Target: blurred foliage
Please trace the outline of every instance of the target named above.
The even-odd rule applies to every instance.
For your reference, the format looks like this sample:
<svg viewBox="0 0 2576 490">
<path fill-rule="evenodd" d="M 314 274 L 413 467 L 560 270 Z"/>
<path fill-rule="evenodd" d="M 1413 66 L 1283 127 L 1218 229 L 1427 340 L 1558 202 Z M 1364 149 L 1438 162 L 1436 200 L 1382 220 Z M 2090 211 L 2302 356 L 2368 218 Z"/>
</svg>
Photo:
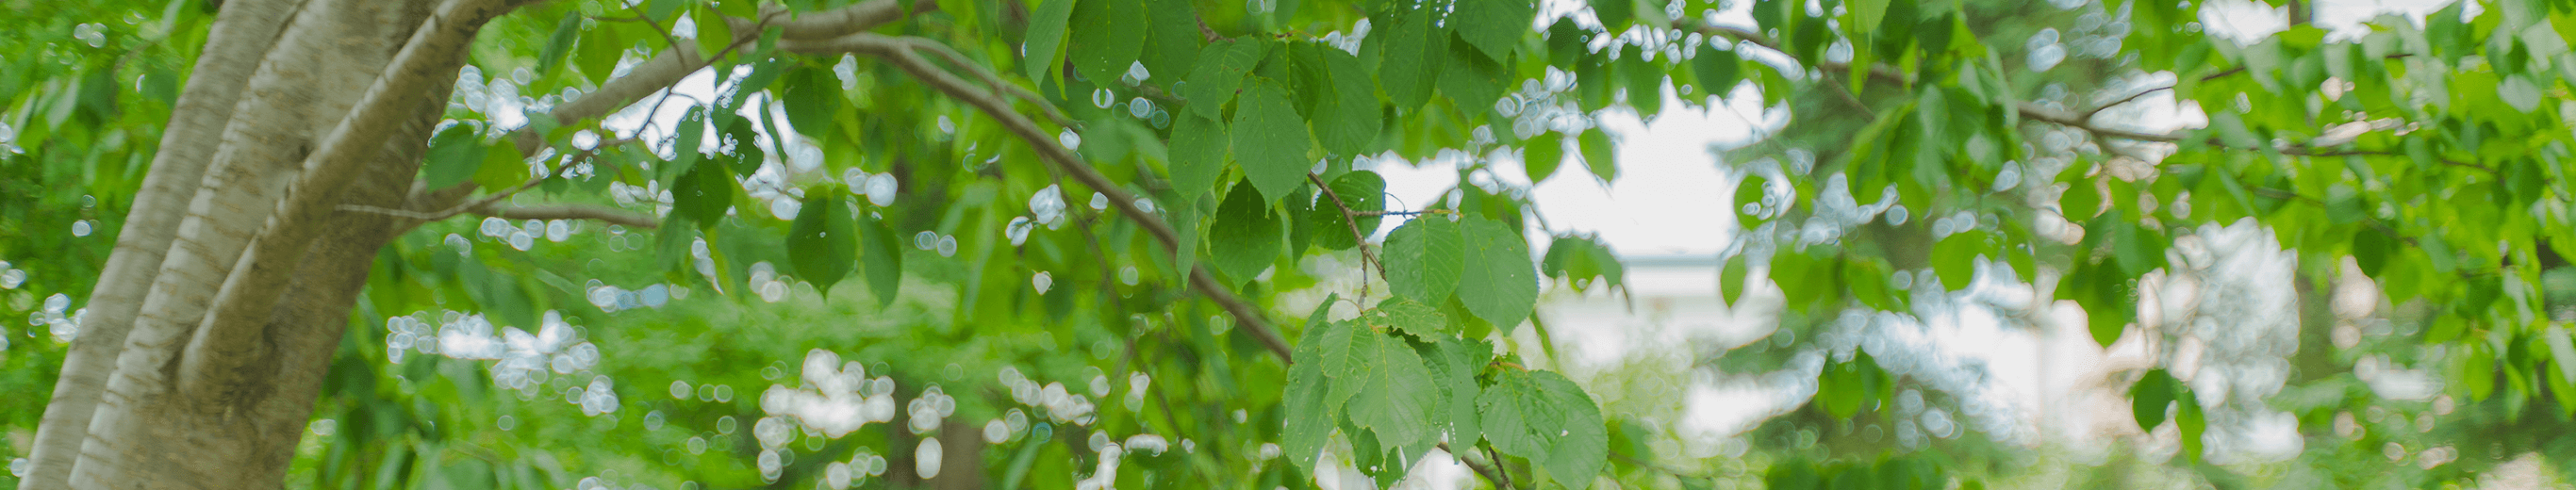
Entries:
<svg viewBox="0 0 2576 490">
<path fill-rule="evenodd" d="M 1595 0 L 1565 19 L 1518 0 L 1357 2 L 1142 0 L 938 1 L 876 32 L 935 41 L 1067 113 L 1037 141 L 873 58 L 798 55 L 722 20 L 757 13 L 750 2 L 651 0 L 633 5 L 548 1 L 485 28 L 421 178 L 497 190 L 537 183 L 520 197 L 652 212 L 665 224 L 652 232 L 593 222 L 449 221 L 414 230 L 385 249 L 337 357 L 289 485 L 334 488 L 961 486 L 1303 487 L 1341 463 L 1384 485 L 1443 445 L 1520 485 L 1811 488 L 2132 487 L 2167 481 L 2219 487 L 2433 486 L 2469 480 L 2532 453 L 2560 473 L 2576 452 L 2564 435 L 2576 410 L 2567 310 L 2567 106 L 2576 4 L 2515 0 L 2379 21 L 2348 35 L 2304 23 L 2245 42 L 2209 32 L 2205 3 L 1749 1 L 1750 26 L 1707 22 L 1714 2 Z M 1718 267 L 1726 303 L 1744 308 L 1766 281 L 1783 299 L 1772 337 L 1687 361 L 1707 373 L 1793 378 L 1808 390 L 1717 454 L 1685 449 L 1675 410 L 1641 400 L 1611 372 L 1583 384 L 1551 370 L 1552 346 L 1512 340 L 1548 290 L 1623 290 L 1626 270 L 1606 243 L 1540 217 L 1518 179 L 1621 178 L 1596 111 L 1731 111 L 1734 104 L 1763 106 L 1758 140 L 1725 152 L 1742 230 Z M 48 394 L 77 305 L 104 260 L 215 4 L 13 1 L 0 14 L 0 102 L 0 312 L 31 318 L 0 331 L 0 391 Z M 2080 305 L 2093 340 L 2151 345 L 2152 366 L 2108 374 L 2139 428 L 2102 457 L 2067 455 L 1979 405 L 1979 368 L 1942 371 L 1876 335 L 2014 287 L 2035 294 L 2002 321 L 2032 326 L 2057 299 Z M 2176 319 L 2138 315 L 2168 281 L 2239 281 L 2203 258 L 2241 222 L 2260 226 L 2249 249 L 2288 256 L 2289 333 L 2276 392 L 2247 403 L 2170 346 L 2216 340 Z M 724 53 L 705 92 L 639 103 L 686 113 L 671 122 L 552 121 L 538 115 L 678 42 Z M 1117 203 L 1074 187 L 1029 144 L 1068 146 L 1176 232 L 1177 255 Z M 1454 163 L 1465 183 L 1436 203 L 1391 207 L 1375 166 Z M 1183 278 L 1201 266 L 1296 344 L 1289 365 Z M 2208 123 L 2166 134 L 2114 121 L 2143 116 L 2117 106 L 2166 90 Z M 2294 420 L 2300 448 L 2286 459 L 2258 459 L 2234 441 L 2270 410 Z M 11 455 L 40 418 L 44 396 L 0 399 Z M 526 124 L 557 152 L 529 167 L 502 130 Z M 2440 392 L 2392 397 L 2380 376 L 2427 371 Z M 848 2 L 795 0 L 777 6 L 808 13 Z M 2331 306 L 2356 287 L 2370 307 Z M 1403 223 L 1363 247 L 1380 219 Z"/>
</svg>

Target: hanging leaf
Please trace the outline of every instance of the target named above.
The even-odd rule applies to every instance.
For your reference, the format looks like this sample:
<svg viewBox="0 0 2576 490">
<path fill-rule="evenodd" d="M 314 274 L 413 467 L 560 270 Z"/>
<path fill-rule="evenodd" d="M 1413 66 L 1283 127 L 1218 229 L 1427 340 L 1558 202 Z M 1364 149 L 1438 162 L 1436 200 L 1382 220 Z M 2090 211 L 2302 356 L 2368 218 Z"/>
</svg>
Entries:
<svg viewBox="0 0 2576 490">
<path fill-rule="evenodd" d="M 1481 217 L 1470 217 L 1463 222 L 1461 229 L 1465 247 L 1464 261 L 1457 289 L 1457 295 L 1471 313 L 1508 331 L 1526 319 L 1533 311 L 1537 296 L 1537 278 L 1525 238 L 1500 223 Z"/>
<path fill-rule="evenodd" d="M 1386 248 L 1387 282 L 1396 294 L 1424 304 L 1445 304 L 1457 286 L 1464 269 L 1465 239 L 1460 230 L 1460 225 L 1441 215 L 1425 214 L 1412 219 L 1389 234 Z"/>
<path fill-rule="evenodd" d="M 1523 165 L 1528 177 L 1533 184 L 1541 183 L 1554 174 L 1562 161 L 1564 153 L 1562 134 L 1550 129 L 1524 141 Z"/>
<path fill-rule="evenodd" d="M 828 297 L 830 288 L 850 273 L 859 255 L 857 230 L 843 191 L 837 187 L 827 186 L 807 193 L 808 198 L 795 217 L 786 241 L 788 254 L 796 275 L 802 279 L 813 283 Z"/>
<path fill-rule="evenodd" d="M 1247 181 L 1234 186 L 1218 209 L 1209 239 L 1225 246 L 1211 247 L 1212 265 L 1237 281 L 1248 280 L 1270 266 L 1282 252 L 1284 233 L 1280 219 L 1252 183 Z"/>
<path fill-rule="evenodd" d="M 1307 172 L 1313 161 L 1306 158 L 1313 143 L 1305 125 L 1291 106 L 1285 92 L 1277 83 L 1266 79 L 1256 79 L 1249 84 L 1240 96 L 1239 107 L 1232 122 L 1231 147 L 1253 188 L 1259 190 L 1263 201 L 1275 201 L 1305 183 Z"/>
</svg>

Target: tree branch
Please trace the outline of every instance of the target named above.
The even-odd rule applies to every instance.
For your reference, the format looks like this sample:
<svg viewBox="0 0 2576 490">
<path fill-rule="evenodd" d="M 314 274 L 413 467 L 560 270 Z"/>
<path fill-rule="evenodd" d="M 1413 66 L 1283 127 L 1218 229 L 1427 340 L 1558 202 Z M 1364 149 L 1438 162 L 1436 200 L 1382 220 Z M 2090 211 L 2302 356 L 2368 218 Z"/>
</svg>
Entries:
<svg viewBox="0 0 2576 490">
<path fill-rule="evenodd" d="M 879 58 L 911 74 L 925 84 L 973 106 L 1002 123 L 1003 127 L 1030 143 L 1045 161 L 1096 191 L 1107 195 L 1110 203 L 1153 236 L 1168 250 L 1180 253 L 1178 234 L 1161 219 L 1139 207 L 1137 200 L 1039 128 L 1033 120 L 1012 110 L 1008 102 L 994 93 L 981 90 L 924 60 L 916 51 L 916 44 L 927 42 L 916 38 L 901 38 L 861 32 L 825 41 L 782 41 L 779 48 L 791 51 L 815 53 L 857 53 Z M 1285 362 L 1294 362 L 1290 347 L 1263 319 L 1258 311 L 1235 295 L 1203 267 L 1195 267 L 1189 272 L 1191 285 L 1234 315 L 1242 325 L 1241 330 L 1254 337 Z"/>
<path fill-rule="evenodd" d="M 474 210 L 474 214 L 516 220 L 533 219 L 546 220 L 571 219 L 598 221 L 638 228 L 649 229 L 656 228 L 661 222 L 650 215 L 594 206 L 560 204 L 552 205 L 497 207 L 487 207 Z"/>
<path fill-rule="evenodd" d="M 180 391 L 213 400 L 251 392 L 267 377 L 258 372 L 264 361 L 275 355 L 263 328 L 308 244 L 323 231 L 319 223 L 333 211 L 342 191 L 363 172 L 367 157 L 388 147 L 388 141 L 406 125 L 417 125 L 421 115 L 436 117 L 435 105 L 445 97 L 426 99 L 420 94 L 445 93 L 464 60 L 463 54 L 483 24 L 515 8 L 520 0 L 448 0 L 410 37 L 363 96 L 304 160 L 304 170 L 288 188 L 286 197 L 247 247 L 239 265 L 225 281 L 204 321 L 186 347 L 180 372 Z"/>
<path fill-rule="evenodd" d="M 2154 93 L 2175 89 L 2173 85 L 2164 85 L 2135 92 L 2119 99 L 2102 104 L 2087 110 L 2082 114 L 2081 119 L 2088 121 L 2102 111 L 2128 103 Z"/>
</svg>

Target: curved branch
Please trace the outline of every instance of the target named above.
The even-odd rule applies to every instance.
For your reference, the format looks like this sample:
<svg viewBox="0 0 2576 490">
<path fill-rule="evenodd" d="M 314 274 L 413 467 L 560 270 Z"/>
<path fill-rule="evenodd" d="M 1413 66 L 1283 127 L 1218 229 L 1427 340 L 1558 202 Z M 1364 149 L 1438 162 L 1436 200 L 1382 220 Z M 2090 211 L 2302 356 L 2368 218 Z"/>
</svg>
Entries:
<svg viewBox="0 0 2576 490">
<path fill-rule="evenodd" d="M 823 41 L 782 41 L 779 48 L 791 51 L 814 53 L 858 53 L 880 58 L 911 74 L 925 84 L 973 106 L 1002 123 L 1003 127 L 1030 143 L 1045 161 L 1097 192 L 1107 195 L 1112 205 L 1152 235 L 1168 250 L 1180 253 L 1178 233 L 1160 218 L 1142 209 L 1136 199 L 1047 134 L 1031 119 L 1014 111 L 1003 97 L 977 88 L 968 82 L 929 63 L 916 52 L 923 40 L 887 36 L 863 32 Z M 1190 270 L 1190 285 L 1233 314 L 1242 324 L 1241 330 L 1254 337 L 1285 362 L 1293 362 L 1293 356 L 1287 343 L 1263 320 L 1258 310 L 1238 297 L 1202 266 Z"/>
<path fill-rule="evenodd" d="M 186 348 L 179 374 L 181 391 L 216 401 L 251 391 L 267 377 L 258 372 L 264 361 L 276 355 L 263 329 L 306 247 L 323 231 L 321 225 L 349 184 L 362 174 L 368 157 L 392 144 L 390 140 L 406 126 L 419 126 L 421 116 L 436 117 L 436 103 L 445 97 L 426 99 L 420 94 L 446 92 L 472 40 L 485 23 L 513 9 L 524 0 L 447 0 L 405 43 L 358 102 L 318 144 L 275 212 L 248 245 L 236 270 L 224 281 L 205 320 Z"/>
</svg>

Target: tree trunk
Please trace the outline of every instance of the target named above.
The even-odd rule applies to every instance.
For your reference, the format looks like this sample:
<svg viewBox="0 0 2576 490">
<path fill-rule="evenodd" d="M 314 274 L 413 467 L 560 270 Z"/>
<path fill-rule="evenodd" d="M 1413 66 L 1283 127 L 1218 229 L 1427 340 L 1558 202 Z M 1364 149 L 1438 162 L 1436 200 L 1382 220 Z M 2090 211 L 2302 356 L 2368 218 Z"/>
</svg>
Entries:
<svg viewBox="0 0 2576 490">
<path fill-rule="evenodd" d="M 378 250 L 411 222 L 389 215 L 337 211 L 345 204 L 398 209 L 406 203 L 429 132 L 441 115 L 456 71 L 477 27 L 511 6 L 502 0 L 372 2 L 361 0 L 242 0 L 222 11 L 138 200 L 131 220 L 89 306 L 100 311 L 72 351 L 38 437 L 25 488 L 278 488 L 299 440 L 321 382 Z"/>
<path fill-rule="evenodd" d="M 89 300 L 90 314 L 70 351 L 33 447 L 22 489 L 91 488 L 278 489 L 375 256 L 394 237 L 464 200 L 473 186 L 425 189 L 415 179 L 431 130 L 443 114 L 457 72 L 481 25 L 529 0 L 232 0 L 220 11 L 107 266 Z M 584 97 L 557 106 L 552 116 L 561 121 L 591 120 L 669 86 L 707 65 L 692 43 L 673 47 Z M 799 20 L 763 14 L 789 31 L 817 35 L 859 31 L 896 19 L 906 10 L 895 0 L 870 0 Z M 544 149 L 535 134 L 516 133 L 524 157 Z M 754 29 L 736 37 L 736 44 L 751 42 Z M 348 209 L 393 209 L 404 213 L 359 212 Z"/>
</svg>

